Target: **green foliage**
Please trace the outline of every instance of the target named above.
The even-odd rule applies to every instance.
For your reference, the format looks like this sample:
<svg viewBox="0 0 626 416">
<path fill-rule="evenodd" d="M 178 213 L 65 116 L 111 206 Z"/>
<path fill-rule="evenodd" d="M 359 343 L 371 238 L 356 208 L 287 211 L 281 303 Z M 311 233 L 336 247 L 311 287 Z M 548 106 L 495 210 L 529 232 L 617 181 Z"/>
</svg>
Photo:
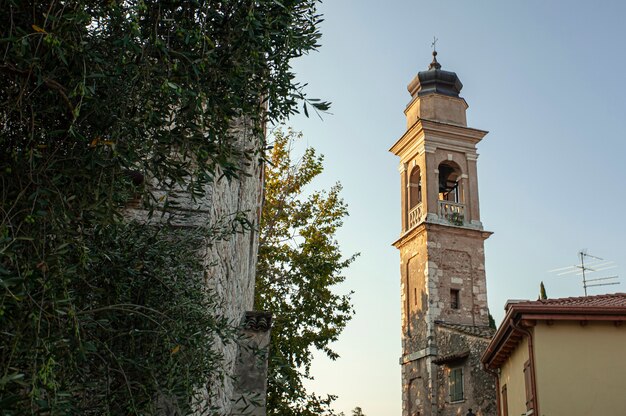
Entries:
<svg viewBox="0 0 626 416">
<path fill-rule="evenodd" d="M 340 273 L 354 260 L 355 255 L 344 260 L 334 236 L 348 210 L 340 195 L 341 185 L 334 185 L 328 192 L 318 191 L 306 194 L 304 189 L 322 170 L 322 157 L 309 147 L 295 165 L 290 153 L 292 141 L 301 136 L 290 131 L 286 134 L 278 130 L 275 134 L 275 139 L 266 172 L 265 200 L 261 225 L 256 294 L 256 309 L 272 311 L 275 315 L 271 338 L 268 389 L 268 414 L 280 416 L 334 414 L 329 406 L 334 396 L 323 398 L 306 392 L 302 380 L 309 379 L 313 348 L 323 351 L 329 357 L 334 359 L 338 356 L 328 345 L 336 339 L 353 314 L 349 295 L 337 295 L 332 289 L 345 279 Z"/>
<path fill-rule="evenodd" d="M 451 212 L 447 217 L 448 221 L 452 224 L 459 226 L 465 225 L 464 224 L 464 215 L 457 212 Z"/>
<path fill-rule="evenodd" d="M 489 323 L 489 327 L 493 329 L 497 329 L 497 326 L 495 321 L 492 315 L 489 313 L 488 317 Z"/>
<path fill-rule="evenodd" d="M 58 1 L 0 0 L 0 216 L 0 414 L 152 414 L 157 404 L 169 400 L 185 413 L 190 413 L 198 387 L 218 378 L 219 351 L 212 344 L 233 340 L 232 329 L 213 313 L 217 300 L 206 289 L 195 249 L 233 232 L 242 224 L 239 216 L 221 232 L 208 226 L 185 234 L 164 223 L 157 229 L 124 221 L 122 211 L 130 200 L 138 200 L 151 213 L 171 206 L 169 195 L 182 189 L 202 198 L 207 185 L 217 177 L 237 178 L 246 163 L 255 163 L 263 146 L 263 123 L 279 121 L 298 111 L 298 101 L 306 99 L 290 67 L 292 59 L 318 47 L 316 0 L 161 1 L 151 0 L 89 1 Z M 250 148 L 243 147 L 231 129 L 245 118 L 243 125 L 254 139 Z M 153 195 L 154 186 L 166 192 L 162 200 Z M 328 103 L 311 101 L 316 109 L 325 110 Z"/>
<path fill-rule="evenodd" d="M 55 414 L 152 414 L 160 400 L 172 401 L 184 414 L 191 412 L 198 387 L 220 376 L 221 350 L 213 348 L 217 337 L 231 343 L 235 337 L 234 329 L 223 319 L 214 315 L 215 300 L 206 289 L 203 270 L 193 253 L 207 243 L 206 230 L 184 231 L 157 229 L 134 223 L 120 223 L 94 227 L 76 238 L 76 243 L 62 243 L 53 227 L 49 229 L 52 233 L 46 245 L 50 250 L 45 262 L 30 270 L 27 260 L 20 268 L 20 259 L 13 254 L 27 251 L 32 242 L 17 240 L 10 248 L 11 257 L 2 265 L 4 293 L 0 323 L 3 329 L 2 355 L 3 375 L 1 408 L 4 415 L 50 411 Z M 13 266 L 19 274 L 11 276 Z"/>
<path fill-rule="evenodd" d="M 352 411 L 352 416 L 367 416 L 363 413 L 361 408 L 357 406 Z"/>
<path fill-rule="evenodd" d="M 214 304 L 205 293 L 203 273 L 198 262 L 186 253 L 193 252 L 204 239 L 187 232 L 162 232 L 134 223 L 93 228 L 91 238 L 84 238 L 84 244 L 50 245 L 53 251 L 39 271 L 21 270 L 24 276 L 3 281 L 6 290 L 17 302 L 3 302 L 2 326 L 6 337 L 3 343 L 3 371 L 17 378 L 4 386 L 2 407 L 8 415 L 11 410 L 50 411 L 55 414 L 118 414 L 153 413 L 157 394 L 174 401 L 186 413 L 190 411 L 191 400 L 183 400 L 218 370 L 219 351 L 213 349 L 213 334 L 223 334 L 224 339 L 233 339 L 232 329 L 225 322 L 209 313 Z"/>
</svg>

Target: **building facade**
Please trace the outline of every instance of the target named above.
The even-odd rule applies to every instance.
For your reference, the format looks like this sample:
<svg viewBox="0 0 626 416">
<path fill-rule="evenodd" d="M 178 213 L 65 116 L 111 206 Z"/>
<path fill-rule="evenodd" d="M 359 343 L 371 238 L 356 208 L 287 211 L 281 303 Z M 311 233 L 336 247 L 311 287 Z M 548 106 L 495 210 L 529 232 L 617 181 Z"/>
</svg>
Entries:
<svg viewBox="0 0 626 416">
<path fill-rule="evenodd" d="M 626 403 L 623 376 L 626 372 L 626 361 L 624 357 L 626 342 L 626 293 L 617 294 L 530 301 L 508 301 L 506 308 L 506 315 L 504 320 L 482 358 L 485 365 L 496 376 L 498 397 L 498 415 L 565 415 L 572 416 L 595 415 L 626 415 Z"/>
<path fill-rule="evenodd" d="M 491 233 L 484 230 L 480 219 L 477 174 L 477 145 L 488 132 L 468 127 L 466 118 L 467 102 L 459 95 L 462 85 L 456 73 L 442 70 L 433 51 L 433 60 L 427 71 L 420 72 L 407 86 L 412 98 L 405 110 L 408 130 L 389 150 L 399 157 L 402 229 L 401 235 L 394 245 L 400 252 L 402 320 L 402 356 L 403 416 L 444 415 L 464 415 L 471 409 L 476 415 L 495 415 L 494 379 L 482 370 L 480 357 L 493 332 L 489 326 L 484 257 L 484 241 Z"/>
</svg>

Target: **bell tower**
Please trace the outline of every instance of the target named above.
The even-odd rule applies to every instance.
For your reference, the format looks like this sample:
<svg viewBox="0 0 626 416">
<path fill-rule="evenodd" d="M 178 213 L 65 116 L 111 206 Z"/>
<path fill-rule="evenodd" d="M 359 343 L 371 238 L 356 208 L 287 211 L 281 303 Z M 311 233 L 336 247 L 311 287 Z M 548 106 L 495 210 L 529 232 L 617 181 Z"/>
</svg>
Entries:
<svg viewBox="0 0 626 416">
<path fill-rule="evenodd" d="M 484 261 L 484 241 L 492 233 L 484 231 L 480 218 L 477 173 L 477 145 L 488 132 L 468 127 L 466 117 L 467 103 L 459 94 L 463 86 L 456 73 L 442 70 L 433 51 L 433 60 L 426 71 L 419 72 L 407 87 L 412 98 L 405 110 L 408 130 L 389 150 L 399 157 L 402 229 L 400 238 L 393 244 L 400 252 L 402 327 L 402 354 L 403 416 L 444 415 L 465 415 L 470 408 L 478 415 L 495 415 L 495 397 L 492 377 L 484 373 L 480 364 L 480 356 L 492 334 L 489 324 Z"/>
</svg>

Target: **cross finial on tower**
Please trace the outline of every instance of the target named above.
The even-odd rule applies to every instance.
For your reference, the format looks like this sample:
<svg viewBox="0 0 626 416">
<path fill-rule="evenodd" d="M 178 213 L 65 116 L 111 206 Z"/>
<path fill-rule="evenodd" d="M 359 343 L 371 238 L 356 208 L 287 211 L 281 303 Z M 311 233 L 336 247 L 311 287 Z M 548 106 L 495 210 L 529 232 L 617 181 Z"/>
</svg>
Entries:
<svg viewBox="0 0 626 416">
<path fill-rule="evenodd" d="M 433 41 L 431 45 L 433 49 L 432 56 L 433 54 L 433 60 L 430 64 L 429 66 L 429 70 L 436 69 L 440 69 L 441 67 L 436 58 L 437 54 L 436 48 L 436 44 L 438 40 L 436 37 L 433 37 Z"/>
</svg>

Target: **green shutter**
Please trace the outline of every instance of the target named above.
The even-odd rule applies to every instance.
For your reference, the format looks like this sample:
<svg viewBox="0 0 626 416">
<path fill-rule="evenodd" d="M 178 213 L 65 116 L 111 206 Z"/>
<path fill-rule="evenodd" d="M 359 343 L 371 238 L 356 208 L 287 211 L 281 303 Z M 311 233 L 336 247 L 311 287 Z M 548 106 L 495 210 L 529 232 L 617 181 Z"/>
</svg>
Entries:
<svg viewBox="0 0 626 416">
<path fill-rule="evenodd" d="M 450 401 L 453 402 L 463 400 L 464 396 L 463 387 L 463 370 L 461 367 L 450 369 L 449 378 L 449 383 Z"/>
</svg>

